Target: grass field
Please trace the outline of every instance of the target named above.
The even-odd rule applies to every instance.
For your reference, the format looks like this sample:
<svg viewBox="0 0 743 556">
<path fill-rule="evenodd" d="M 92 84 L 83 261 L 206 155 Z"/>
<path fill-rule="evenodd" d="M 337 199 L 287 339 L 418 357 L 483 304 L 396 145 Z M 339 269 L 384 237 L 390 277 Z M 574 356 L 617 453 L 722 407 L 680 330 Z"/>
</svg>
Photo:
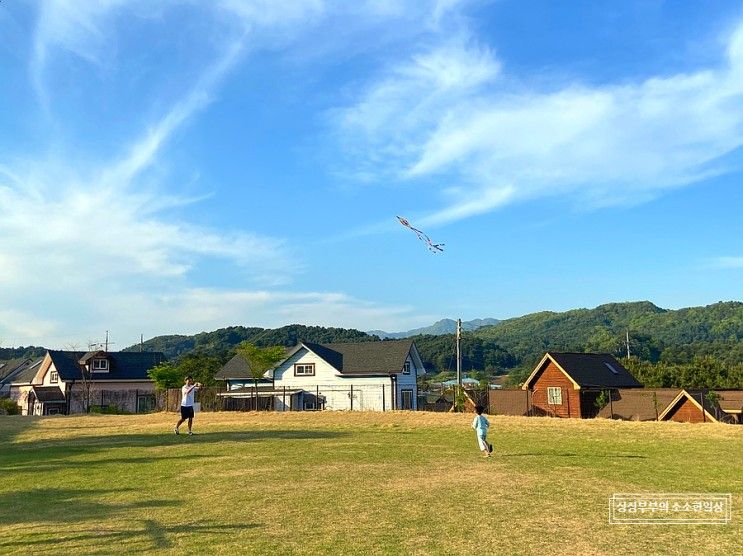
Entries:
<svg viewBox="0 0 743 556">
<path fill-rule="evenodd" d="M 490 418 L 494 457 L 486 460 L 478 454 L 469 415 L 417 413 L 204 413 L 197 415 L 194 437 L 176 436 L 171 431 L 176 415 L 49 417 L 0 417 L 0 554 L 11 553 L 238 553 L 601 554 L 741 554 L 743 543 L 743 427 L 707 424 L 642 423 L 503 417 Z M 726 525 L 609 525 L 608 497 L 623 492 L 733 493 L 732 522 Z"/>
</svg>

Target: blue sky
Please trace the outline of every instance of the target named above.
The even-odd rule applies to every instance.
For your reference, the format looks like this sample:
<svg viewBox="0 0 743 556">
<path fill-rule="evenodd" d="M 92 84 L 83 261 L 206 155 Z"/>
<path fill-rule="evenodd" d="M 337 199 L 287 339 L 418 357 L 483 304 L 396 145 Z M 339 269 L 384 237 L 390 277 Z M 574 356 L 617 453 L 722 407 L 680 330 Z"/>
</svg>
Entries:
<svg viewBox="0 0 743 556">
<path fill-rule="evenodd" d="M 441 318 L 507 318 L 542 310 L 565 310 L 621 301 L 648 300 L 670 309 L 741 298 L 743 275 L 743 2 L 671 2 L 371 1 L 277 0 L 29 2 L 5 0 L 0 11 L 0 346 L 84 347 L 109 333 L 119 348 L 159 334 L 187 334 L 233 325 L 275 327 L 293 323 L 398 331 L 427 325 Z M 446 248 L 435 255 L 396 221 L 401 214 Z"/>
</svg>

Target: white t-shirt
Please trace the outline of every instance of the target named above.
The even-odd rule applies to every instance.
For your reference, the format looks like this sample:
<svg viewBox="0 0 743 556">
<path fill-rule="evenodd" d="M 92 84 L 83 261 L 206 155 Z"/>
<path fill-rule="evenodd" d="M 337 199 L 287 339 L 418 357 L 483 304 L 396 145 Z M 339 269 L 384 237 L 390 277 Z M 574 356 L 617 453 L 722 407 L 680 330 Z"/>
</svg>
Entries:
<svg viewBox="0 0 743 556">
<path fill-rule="evenodd" d="M 194 385 L 189 386 L 185 384 L 182 388 L 182 399 L 181 406 L 185 407 L 189 407 L 193 406 L 194 402 L 194 395 L 196 390 L 197 392 L 198 387 Z"/>
</svg>

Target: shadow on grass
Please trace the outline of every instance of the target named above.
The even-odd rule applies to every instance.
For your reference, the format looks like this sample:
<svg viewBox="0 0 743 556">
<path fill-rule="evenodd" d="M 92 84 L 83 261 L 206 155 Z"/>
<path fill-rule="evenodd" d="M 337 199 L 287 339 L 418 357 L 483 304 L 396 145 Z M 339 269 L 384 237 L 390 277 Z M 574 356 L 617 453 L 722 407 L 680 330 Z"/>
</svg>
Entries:
<svg viewBox="0 0 743 556">
<path fill-rule="evenodd" d="M 569 457 L 592 458 L 622 458 L 643 459 L 647 459 L 648 456 L 636 454 L 613 454 L 575 453 L 562 453 L 540 452 L 531 452 L 529 453 L 495 454 L 493 455 L 497 457 Z"/>
<path fill-rule="evenodd" d="M 0 472 L 4 477 L 10 474 L 45 473 L 68 470 L 74 465 L 84 466 L 85 470 L 107 465 L 130 464 L 150 464 L 162 461 L 172 461 L 181 460 L 192 461 L 200 459 L 212 459 L 212 456 L 194 454 L 188 455 L 166 456 L 129 457 L 94 459 L 88 459 L 79 462 L 71 461 L 70 458 L 88 453 L 84 450 L 76 450 L 64 456 L 41 461 L 37 458 L 0 466 Z"/>
<path fill-rule="evenodd" d="M 128 551 L 138 552 L 173 548 L 176 544 L 172 541 L 173 536 L 206 535 L 220 536 L 258 527 L 256 524 L 236 524 L 228 525 L 213 523 L 187 524 L 179 524 L 175 526 L 166 526 L 153 519 L 136 520 L 133 527 L 116 527 L 78 528 L 73 534 L 61 534 L 57 529 L 50 536 L 48 526 L 41 531 L 30 528 L 25 533 L 24 538 L 17 540 L 0 540 L 0 548 L 27 547 L 33 552 L 47 548 L 59 550 L 61 544 L 68 550 L 75 548 L 85 549 L 109 547 L 112 552 L 118 552 L 123 546 Z"/>
<path fill-rule="evenodd" d="M 108 496 L 118 496 L 126 492 L 135 492 L 135 489 L 65 489 L 51 488 L 43 489 L 36 488 L 0 493 L 0 523 L 5 525 L 35 523 L 54 524 L 79 522 L 83 523 L 89 520 L 102 521 L 132 511 L 175 506 L 181 503 L 177 500 L 143 500 L 126 503 L 107 502 L 102 499 Z"/>
<path fill-rule="evenodd" d="M 129 434 L 123 433 L 107 435 L 78 436 L 50 439 L 41 439 L 10 443 L 10 448 L 0 455 L 0 467 L 17 465 L 25 460 L 37 462 L 51 461 L 64 457 L 86 455 L 114 448 L 139 448 L 184 446 L 196 444 L 205 445 L 226 442 L 256 442 L 278 440 L 294 440 L 299 441 L 337 438 L 349 434 L 341 431 L 290 430 L 225 431 L 197 433 L 192 436 L 182 433 L 176 436 L 171 429 L 159 434 Z"/>
</svg>

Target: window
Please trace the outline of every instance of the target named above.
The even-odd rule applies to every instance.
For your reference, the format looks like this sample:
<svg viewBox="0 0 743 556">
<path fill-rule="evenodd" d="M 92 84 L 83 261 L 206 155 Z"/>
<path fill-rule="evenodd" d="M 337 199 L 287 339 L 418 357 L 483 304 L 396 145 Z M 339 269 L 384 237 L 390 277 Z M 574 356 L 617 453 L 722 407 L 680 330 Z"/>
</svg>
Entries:
<svg viewBox="0 0 743 556">
<path fill-rule="evenodd" d="M 563 390 L 559 387 L 547 387 L 548 400 L 548 404 L 553 405 L 562 405 L 562 397 L 561 392 Z"/>
<path fill-rule="evenodd" d="M 404 364 L 402 372 L 402 374 L 410 374 L 410 362 L 408 361 L 407 360 Z"/>
<path fill-rule="evenodd" d="M 294 364 L 294 371 L 295 376 L 314 376 L 315 372 L 315 366 L 313 362 L 309 364 Z"/>
<path fill-rule="evenodd" d="M 92 372 L 107 372 L 109 368 L 109 364 L 108 360 L 104 359 L 92 359 Z"/>
<path fill-rule="evenodd" d="M 59 378 L 58 376 L 58 372 L 56 371 L 51 371 L 50 376 L 50 383 L 58 383 Z"/>
<path fill-rule="evenodd" d="M 401 390 L 401 409 L 406 410 L 413 410 L 413 390 Z"/>
<path fill-rule="evenodd" d="M 304 404 L 304 410 L 316 410 L 316 405 L 314 401 L 305 401 Z"/>
<path fill-rule="evenodd" d="M 140 395 L 137 399 L 137 413 L 149 413 L 155 411 L 156 407 L 156 400 L 154 395 Z"/>
<path fill-rule="evenodd" d="M 617 375 L 618 373 L 618 372 L 610 363 L 606 362 L 605 361 L 605 365 L 613 374 Z"/>
</svg>

